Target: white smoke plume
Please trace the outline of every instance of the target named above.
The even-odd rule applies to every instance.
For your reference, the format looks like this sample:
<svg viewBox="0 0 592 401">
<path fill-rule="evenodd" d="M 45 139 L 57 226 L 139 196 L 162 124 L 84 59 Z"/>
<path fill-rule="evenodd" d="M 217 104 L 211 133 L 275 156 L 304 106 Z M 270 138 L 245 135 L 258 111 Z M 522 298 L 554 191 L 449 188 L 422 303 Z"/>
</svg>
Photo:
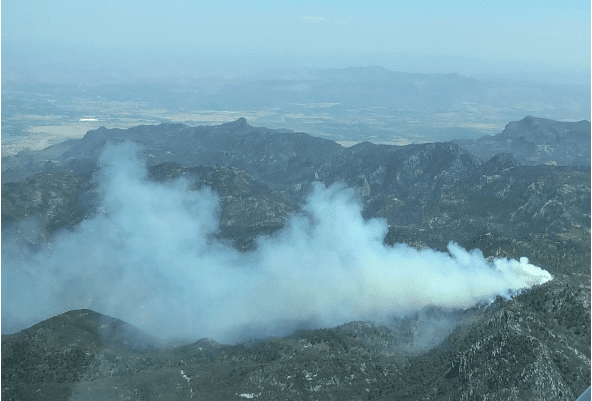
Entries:
<svg viewBox="0 0 592 401">
<path fill-rule="evenodd" d="M 488 263 L 479 250 L 468 251 L 451 242 L 446 253 L 426 249 L 418 250 L 402 244 L 387 246 L 382 243 L 388 227 L 382 219 L 362 219 L 360 205 L 353 200 L 352 191 L 336 185 L 326 188 L 321 184 L 316 185 L 302 214 L 291 217 L 283 229 L 274 236 L 258 238 L 256 251 L 241 253 L 229 246 L 210 239 L 217 228 L 218 199 L 210 189 L 190 191 L 183 179 L 168 185 L 149 182 L 145 179 L 146 170 L 138 160 L 136 145 L 125 144 L 106 148 L 100 160 L 100 180 L 104 206 L 98 216 L 81 223 L 75 232 L 63 232 L 48 246 L 30 257 L 16 255 L 4 246 L 2 258 L 2 310 L 3 328 L 31 324 L 71 309 L 87 308 L 122 319 L 157 337 L 213 338 L 222 342 L 246 327 L 271 327 L 270 333 L 284 325 L 306 322 L 327 326 L 378 316 L 403 316 L 425 307 L 466 308 L 499 295 L 507 297 L 513 292 L 546 282 L 552 278 L 550 274 L 522 258 L 518 261 L 501 259 Z"/>
</svg>

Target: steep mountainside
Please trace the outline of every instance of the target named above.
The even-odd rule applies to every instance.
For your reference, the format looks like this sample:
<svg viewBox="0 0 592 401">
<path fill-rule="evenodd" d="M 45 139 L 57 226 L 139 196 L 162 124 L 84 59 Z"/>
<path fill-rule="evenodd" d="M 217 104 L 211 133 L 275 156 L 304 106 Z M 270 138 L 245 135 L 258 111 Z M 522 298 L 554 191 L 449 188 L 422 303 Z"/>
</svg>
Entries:
<svg viewBox="0 0 592 401">
<path fill-rule="evenodd" d="M 573 400 L 590 385 L 590 166 L 522 165 L 521 158 L 506 151 L 482 162 L 454 143 L 432 143 L 399 147 L 364 143 L 348 148 L 304 134 L 250 127 L 244 119 L 222 126 L 193 128 L 180 125 L 141 126 L 128 130 L 101 129 L 89 132 L 85 138 L 37 153 L 28 152 L 11 159 L 2 182 L 2 220 L 3 248 L 37 250 L 47 245 L 60 230 L 76 230 L 82 221 L 101 214 L 102 196 L 95 177 L 101 170 L 97 161 L 106 143 L 136 142 L 141 145 L 148 171 L 146 179 L 166 186 L 182 176 L 190 190 L 211 187 L 220 197 L 220 227 L 217 236 L 242 251 L 254 249 L 256 236 L 276 233 L 292 214 L 300 212 L 314 180 L 329 185 L 339 182 L 353 188 L 366 218 L 383 217 L 388 223 L 387 244 L 403 242 L 417 248 L 445 249 L 450 240 L 468 249 L 479 248 L 486 258 L 526 258 L 550 272 L 555 279 L 512 298 L 455 311 L 429 308 L 408 316 L 374 323 L 352 322 L 337 327 L 302 330 L 285 337 L 261 339 L 227 346 L 206 338 L 190 344 L 167 345 L 120 320 L 88 310 L 74 310 L 42 322 L 20 332 L 2 336 L 2 397 L 7 400 L 168 399 L 340 399 L 417 400 L 428 399 Z M 510 142 L 525 127 L 510 123 L 504 132 Z M 536 129 L 531 132 L 536 137 L 544 135 Z M 524 141 L 534 139 L 524 133 Z"/>
<path fill-rule="evenodd" d="M 273 183 L 282 183 L 314 179 L 315 170 L 334 155 L 342 151 L 342 147 L 333 141 L 312 137 L 306 134 L 251 127 L 243 117 L 234 122 L 212 127 L 189 127 L 182 125 L 163 124 L 158 126 L 141 126 L 127 130 L 110 130 L 103 128 L 90 132 L 60 158 L 65 166 L 78 171 L 94 168 L 104 144 L 130 141 L 138 144 L 146 149 L 147 163 L 153 165 L 165 162 L 174 162 L 185 166 L 206 165 L 219 165 L 239 168 L 248 172 L 256 178 Z"/>
<path fill-rule="evenodd" d="M 591 138 L 591 126 L 589 121 L 571 122 L 562 122 L 541 118 L 527 116 L 523 120 L 511 122 L 505 126 L 504 131 L 494 136 L 486 135 L 475 141 L 469 140 L 461 140 L 456 142 L 469 152 L 486 160 L 499 153 L 511 153 L 520 163 L 529 165 L 548 164 L 580 166 L 590 166 L 591 160 L 590 142 Z"/>
<path fill-rule="evenodd" d="M 95 213 L 99 200 L 91 173 L 98 168 L 98 157 L 105 144 L 127 141 L 139 142 L 143 147 L 152 178 L 157 180 L 179 176 L 198 181 L 196 188 L 203 184 L 212 186 L 222 198 L 221 235 L 232 240 L 241 248 L 246 248 L 258 234 L 271 232 L 281 227 L 288 214 L 300 208 L 314 180 L 329 185 L 339 182 L 356 190 L 367 217 L 386 217 L 390 227 L 387 241 L 419 242 L 443 250 L 451 239 L 465 245 L 484 233 L 514 239 L 539 234 L 551 237 L 561 235 L 570 242 L 587 238 L 590 225 L 590 172 L 588 168 L 551 166 L 523 166 L 510 154 L 501 154 L 482 164 L 454 143 L 433 143 L 404 146 L 375 145 L 367 142 L 347 148 L 311 136 L 250 127 L 242 118 L 234 123 L 213 127 L 190 128 L 180 125 L 163 125 L 122 130 L 99 130 L 89 132 L 85 138 L 74 143 L 68 152 L 45 165 L 43 172 L 34 173 L 24 181 L 4 183 L 2 190 L 3 229 L 13 228 L 15 223 L 37 217 L 42 223 L 38 234 L 24 237 L 44 240 L 61 228 L 71 229 L 86 217 Z M 191 146 L 181 146 L 186 140 Z M 205 167 L 213 164 L 221 167 Z"/>
<path fill-rule="evenodd" d="M 172 162 L 187 166 L 204 165 L 220 165 L 239 168 L 247 171 L 256 178 L 276 183 L 314 179 L 313 171 L 344 148 L 332 141 L 286 130 L 275 130 L 251 127 L 243 117 L 234 122 L 215 126 L 188 127 L 181 124 L 163 124 L 156 126 L 139 126 L 126 130 L 101 128 L 87 133 L 84 138 L 70 140 L 37 153 L 26 151 L 14 157 L 7 157 L 3 163 L 3 182 L 13 181 L 28 174 L 53 167 L 60 167 L 75 171 L 79 174 L 87 173 L 96 168 L 98 159 L 105 145 L 121 143 L 127 141 L 133 142 L 145 149 L 146 163 L 150 165 Z"/>
<path fill-rule="evenodd" d="M 361 322 L 353 322 L 331 329 L 300 331 L 291 336 L 254 341 L 233 346 L 221 345 L 210 339 L 202 339 L 192 344 L 168 348 L 120 321 L 88 310 L 72 311 L 40 323 L 15 335 L 2 336 L 2 397 L 8 400 L 108 399 L 121 398 L 203 399 L 210 400 L 252 398 L 269 400 L 332 399 L 405 400 L 430 399 L 573 400 L 588 386 L 590 374 L 590 355 L 589 288 L 576 288 L 571 284 L 558 279 L 509 301 L 498 300 L 488 307 L 469 309 L 456 316 L 456 322 L 462 324 L 453 329 L 444 342 L 426 352 L 416 350 L 425 316 L 446 316 L 445 312 L 432 310 L 393 324 L 380 325 Z"/>
</svg>

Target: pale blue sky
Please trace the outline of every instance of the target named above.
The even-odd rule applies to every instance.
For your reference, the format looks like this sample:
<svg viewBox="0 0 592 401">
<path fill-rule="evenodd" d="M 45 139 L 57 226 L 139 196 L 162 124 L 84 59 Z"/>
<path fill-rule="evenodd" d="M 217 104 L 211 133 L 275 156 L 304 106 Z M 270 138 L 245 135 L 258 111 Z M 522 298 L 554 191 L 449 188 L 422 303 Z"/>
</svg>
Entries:
<svg viewBox="0 0 592 401">
<path fill-rule="evenodd" d="M 486 73 L 499 70 L 516 71 L 590 71 L 590 1 L 541 1 L 455 1 L 377 2 L 359 1 L 318 3 L 310 1 L 283 3 L 267 1 L 174 1 L 170 4 L 160 1 L 118 1 L 109 0 L 86 2 L 66 0 L 57 1 L 29 1 L 3 0 L 2 5 L 2 63 L 7 68 L 13 63 L 39 62 L 35 54 L 53 64 L 71 57 L 100 59 L 111 65 L 126 68 L 133 62 L 165 68 L 191 68 L 198 65 L 207 70 L 234 71 L 272 67 L 294 68 L 305 67 L 342 67 L 350 65 L 381 65 L 391 69 L 433 72 Z"/>
</svg>

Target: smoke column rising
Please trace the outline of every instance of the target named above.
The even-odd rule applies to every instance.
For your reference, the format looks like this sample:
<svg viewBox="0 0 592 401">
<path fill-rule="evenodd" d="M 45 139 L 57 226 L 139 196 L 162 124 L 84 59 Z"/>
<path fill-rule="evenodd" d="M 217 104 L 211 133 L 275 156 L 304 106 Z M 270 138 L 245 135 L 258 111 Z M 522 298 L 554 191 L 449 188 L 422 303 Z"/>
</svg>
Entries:
<svg viewBox="0 0 592 401">
<path fill-rule="evenodd" d="M 336 185 L 326 188 L 318 182 L 309 198 L 303 214 L 292 216 L 281 231 L 270 237 L 258 237 L 256 251 L 240 253 L 230 246 L 212 240 L 208 233 L 216 233 L 219 213 L 217 196 L 209 189 L 189 191 L 183 179 L 167 185 L 148 182 L 145 178 L 146 170 L 137 158 L 138 148 L 131 144 L 107 147 L 100 159 L 100 169 L 95 178 L 100 182 L 103 205 L 97 217 L 82 222 L 74 233 L 64 232 L 38 253 L 25 257 L 2 247 L 2 309 L 3 327 L 26 326 L 71 309 L 87 308 L 119 318 L 163 339 L 174 337 L 228 339 L 231 333 L 250 326 L 270 327 L 272 332 L 288 322 L 315 322 L 320 325 L 331 326 L 375 316 L 403 316 L 427 306 L 466 308 L 499 295 L 507 297 L 513 292 L 546 282 L 552 278 L 550 274 L 522 258 L 518 261 L 501 259 L 488 263 L 479 250 L 468 251 L 451 242 L 446 253 L 426 249 L 418 250 L 402 244 L 387 246 L 382 243 L 388 227 L 382 219 L 362 219 L 361 206 L 352 199 L 353 192 Z"/>
</svg>

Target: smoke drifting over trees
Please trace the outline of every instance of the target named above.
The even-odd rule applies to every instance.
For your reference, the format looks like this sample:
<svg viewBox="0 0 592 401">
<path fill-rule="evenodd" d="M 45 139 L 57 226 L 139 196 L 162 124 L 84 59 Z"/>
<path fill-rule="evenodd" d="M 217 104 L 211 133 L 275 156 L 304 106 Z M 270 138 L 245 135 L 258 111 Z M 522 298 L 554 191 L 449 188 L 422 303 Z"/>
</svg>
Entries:
<svg viewBox="0 0 592 401">
<path fill-rule="evenodd" d="M 74 232 L 62 232 L 52 243 L 35 254 L 18 255 L 8 246 L 3 248 L 2 306 L 3 330 L 13 331 L 70 309 L 87 308 L 122 319 L 159 338 L 184 337 L 210 337 L 223 341 L 241 340 L 235 336 L 249 327 L 279 335 L 299 325 L 331 326 L 361 319 L 379 319 L 410 314 L 430 305 L 452 309 L 464 308 L 545 282 L 552 278 L 548 272 L 528 263 L 525 257 L 521 261 L 501 259 L 488 263 L 479 250 L 468 251 L 453 243 L 448 246 L 448 254 L 427 249 L 417 250 L 404 244 L 384 245 L 383 239 L 387 232 L 386 222 L 378 219 L 364 220 L 352 191 L 335 184 L 328 189 L 317 183 L 302 213 L 291 217 L 283 229 L 270 237 L 259 237 L 255 251 L 242 253 L 214 237 L 218 227 L 218 198 L 210 189 L 190 190 L 191 183 L 183 179 L 165 184 L 156 184 L 145 179 L 146 170 L 140 161 L 138 147 L 129 144 L 108 147 L 103 153 L 95 179 L 99 186 L 103 204 L 98 215 L 81 223 Z"/>
</svg>

